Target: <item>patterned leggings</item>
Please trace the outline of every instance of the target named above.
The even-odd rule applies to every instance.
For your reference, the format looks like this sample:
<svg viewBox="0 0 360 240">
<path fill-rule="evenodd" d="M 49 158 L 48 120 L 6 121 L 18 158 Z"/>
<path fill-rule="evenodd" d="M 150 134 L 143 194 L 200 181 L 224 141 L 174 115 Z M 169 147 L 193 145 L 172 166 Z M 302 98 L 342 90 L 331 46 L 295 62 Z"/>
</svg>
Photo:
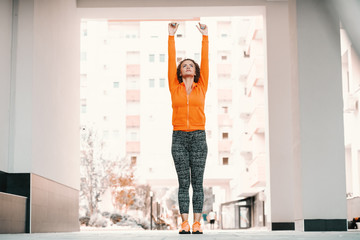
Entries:
<svg viewBox="0 0 360 240">
<path fill-rule="evenodd" d="M 189 187 L 191 182 L 193 190 L 193 195 L 192 199 L 193 205 L 193 213 L 202 213 L 204 197 L 203 186 L 203 178 L 207 153 L 206 135 L 204 130 L 197 130 L 191 132 L 177 131 L 173 131 L 172 142 L 172 146 L 171 150 L 178 177 L 179 186 L 178 197 L 180 212 L 181 214 L 185 213 L 189 213 Z"/>
</svg>

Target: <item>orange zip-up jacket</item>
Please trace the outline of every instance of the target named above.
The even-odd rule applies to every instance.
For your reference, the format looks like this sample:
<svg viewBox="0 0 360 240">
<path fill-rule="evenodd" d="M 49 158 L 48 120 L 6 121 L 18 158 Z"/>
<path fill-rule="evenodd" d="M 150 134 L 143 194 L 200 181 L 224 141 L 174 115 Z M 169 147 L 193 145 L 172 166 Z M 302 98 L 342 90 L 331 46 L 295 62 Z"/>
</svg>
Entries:
<svg viewBox="0 0 360 240">
<path fill-rule="evenodd" d="M 205 130 L 205 120 L 206 120 L 204 111 L 205 97 L 208 86 L 209 71 L 208 48 L 208 36 L 203 35 L 202 40 L 200 75 L 198 83 L 193 83 L 191 94 L 187 94 L 184 82 L 179 83 L 177 76 L 176 55 L 174 36 L 169 36 L 168 43 L 168 75 L 169 89 L 171 94 L 173 113 L 172 118 L 173 130 L 190 131 L 201 130 Z"/>
</svg>

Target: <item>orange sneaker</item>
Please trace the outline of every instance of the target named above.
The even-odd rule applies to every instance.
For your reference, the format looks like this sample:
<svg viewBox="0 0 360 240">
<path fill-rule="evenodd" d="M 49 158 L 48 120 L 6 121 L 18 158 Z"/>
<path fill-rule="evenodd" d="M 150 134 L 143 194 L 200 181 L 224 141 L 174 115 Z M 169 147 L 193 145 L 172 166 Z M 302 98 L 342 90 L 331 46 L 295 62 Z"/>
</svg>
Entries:
<svg viewBox="0 0 360 240">
<path fill-rule="evenodd" d="M 203 234 L 203 231 L 202 231 L 200 222 L 196 221 L 192 226 L 192 233 L 195 234 Z"/>
<path fill-rule="evenodd" d="M 181 229 L 179 230 L 179 234 L 190 234 L 190 226 L 187 220 L 185 221 L 181 224 Z"/>
</svg>

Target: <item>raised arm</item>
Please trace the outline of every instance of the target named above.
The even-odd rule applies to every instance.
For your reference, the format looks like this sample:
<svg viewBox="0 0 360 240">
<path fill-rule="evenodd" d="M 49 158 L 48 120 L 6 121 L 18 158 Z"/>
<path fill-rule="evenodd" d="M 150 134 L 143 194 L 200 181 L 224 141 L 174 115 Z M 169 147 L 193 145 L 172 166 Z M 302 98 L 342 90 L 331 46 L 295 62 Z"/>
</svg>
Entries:
<svg viewBox="0 0 360 240">
<path fill-rule="evenodd" d="M 168 42 L 168 80 L 170 93 L 175 85 L 178 83 L 176 73 L 177 69 L 176 68 L 176 56 L 175 43 L 174 36 L 178 27 L 179 24 L 175 23 L 169 23 L 168 29 L 169 33 Z"/>
<path fill-rule="evenodd" d="M 198 27 L 197 25 L 198 30 L 200 31 L 203 37 L 202 38 L 202 44 L 201 57 L 200 76 L 198 84 L 202 85 L 202 86 L 206 93 L 208 87 L 209 71 L 209 60 L 208 53 L 209 49 L 208 44 L 209 44 L 208 39 L 208 27 L 204 24 L 200 24 L 200 22 Z"/>
</svg>

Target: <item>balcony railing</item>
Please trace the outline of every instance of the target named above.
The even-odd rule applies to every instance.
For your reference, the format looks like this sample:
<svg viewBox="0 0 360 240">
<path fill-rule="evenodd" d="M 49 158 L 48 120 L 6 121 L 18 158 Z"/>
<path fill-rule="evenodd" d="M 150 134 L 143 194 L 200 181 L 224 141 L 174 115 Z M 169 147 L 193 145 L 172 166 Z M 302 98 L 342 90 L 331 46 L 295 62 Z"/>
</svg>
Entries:
<svg viewBox="0 0 360 240">
<path fill-rule="evenodd" d="M 231 69 L 231 64 L 223 64 L 225 63 L 221 64 L 220 63 L 218 64 L 217 65 L 217 73 L 220 75 L 231 75 L 232 67 Z"/>
<path fill-rule="evenodd" d="M 264 61 L 262 57 L 260 57 L 254 59 L 249 72 L 247 79 L 247 96 L 249 96 L 250 98 L 252 91 L 253 87 L 258 86 L 264 86 L 264 76 L 263 78 L 264 70 Z"/>
<path fill-rule="evenodd" d="M 263 23 L 262 18 L 259 17 L 256 21 L 252 23 L 248 30 L 249 34 L 247 34 L 247 37 L 245 41 L 246 46 L 246 54 L 250 54 L 251 44 L 252 41 L 254 40 L 258 40 L 263 39 Z"/>
<path fill-rule="evenodd" d="M 240 153 L 243 155 L 247 155 L 252 152 L 252 143 L 249 139 L 249 138 L 248 134 L 242 133 L 240 137 L 240 144 L 239 142 L 240 148 Z"/>
<path fill-rule="evenodd" d="M 248 131 L 249 139 L 251 139 L 254 133 L 264 133 L 265 127 L 265 107 L 261 105 L 255 107 L 250 117 L 250 119 L 248 125 Z"/>
<path fill-rule="evenodd" d="M 220 142 L 219 140 L 218 147 L 218 151 L 221 152 L 226 152 L 230 153 L 231 151 L 232 141 L 230 140 L 221 140 Z"/>
<path fill-rule="evenodd" d="M 132 75 L 140 75 L 140 64 L 128 64 L 126 67 L 126 74 L 127 76 Z"/>
<path fill-rule="evenodd" d="M 226 126 L 231 127 L 233 124 L 232 118 L 231 120 L 228 114 L 221 114 L 219 115 L 218 116 L 218 124 L 220 127 L 224 127 Z"/>
<path fill-rule="evenodd" d="M 129 142 L 131 141 L 127 142 L 126 143 L 126 152 L 129 153 L 140 153 L 140 143 L 139 141 Z"/>
<path fill-rule="evenodd" d="M 230 89 L 219 89 L 218 92 L 218 101 L 221 102 L 231 102 L 232 100 L 232 90 Z"/>
<path fill-rule="evenodd" d="M 129 116 L 126 116 L 126 127 L 129 128 L 136 128 L 140 127 L 140 116 L 138 115 L 133 115 Z"/>
<path fill-rule="evenodd" d="M 127 90 L 126 93 L 126 101 L 129 102 L 140 102 L 140 90 Z"/>
</svg>

